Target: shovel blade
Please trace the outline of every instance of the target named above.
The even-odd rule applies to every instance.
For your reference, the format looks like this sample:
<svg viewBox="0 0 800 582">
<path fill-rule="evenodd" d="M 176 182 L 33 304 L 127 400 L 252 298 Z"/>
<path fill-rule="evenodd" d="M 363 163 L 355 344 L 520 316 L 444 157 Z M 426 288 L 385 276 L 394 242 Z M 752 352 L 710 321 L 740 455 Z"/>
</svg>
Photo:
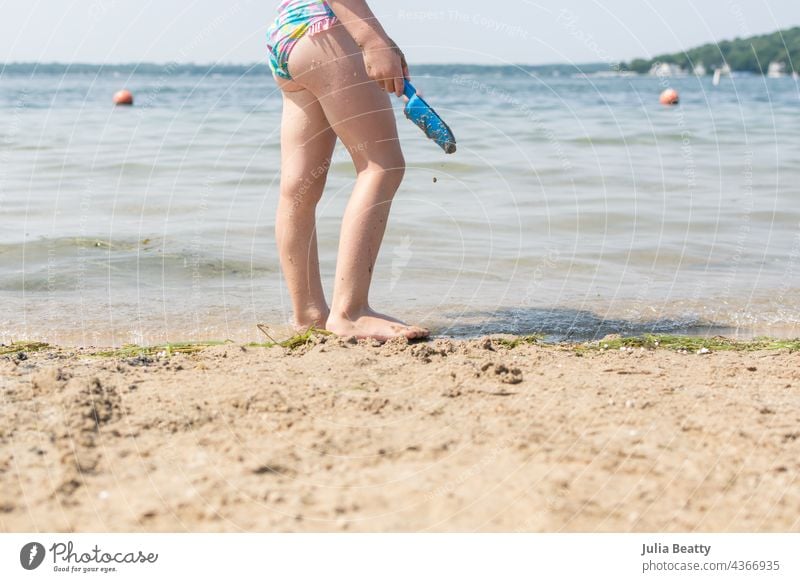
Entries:
<svg viewBox="0 0 800 582">
<path fill-rule="evenodd" d="M 418 96 L 412 85 L 406 81 L 406 91 L 405 93 L 408 98 L 408 102 L 405 107 L 404 112 L 407 118 L 417 125 L 426 135 L 430 139 L 436 143 L 448 154 L 454 153 L 457 149 L 456 140 L 450 128 L 433 109 L 422 98 Z"/>
</svg>

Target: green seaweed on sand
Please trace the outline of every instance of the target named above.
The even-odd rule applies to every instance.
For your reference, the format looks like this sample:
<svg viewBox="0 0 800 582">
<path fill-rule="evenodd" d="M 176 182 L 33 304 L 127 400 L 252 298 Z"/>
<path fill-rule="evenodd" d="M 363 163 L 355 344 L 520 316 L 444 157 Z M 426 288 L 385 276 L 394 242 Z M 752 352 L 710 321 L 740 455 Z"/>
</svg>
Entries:
<svg viewBox="0 0 800 582">
<path fill-rule="evenodd" d="M 177 354 L 191 354 L 199 352 L 209 347 L 224 345 L 233 342 L 227 341 L 210 341 L 208 342 L 197 342 L 173 343 L 151 346 L 140 346 L 131 344 L 125 345 L 120 348 L 116 349 L 93 352 L 88 355 L 99 357 L 118 358 L 146 357 L 162 355 L 168 357 Z"/>
<path fill-rule="evenodd" d="M 499 338 L 492 338 L 492 342 L 501 346 L 511 349 L 517 348 L 521 345 L 537 345 L 543 340 L 544 335 L 533 334 L 532 335 L 516 336 L 512 338 L 503 337 Z"/>
<path fill-rule="evenodd" d="M 49 344 L 40 342 L 24 341 L 18 341 L 20 342 L 15 342 L 5 345 L 0 345 L 0 356 L 3 355 L 13 354 L 21 352 L 37 352 L 52 348 Z"/>
<path fill-rule="evenodd" d="M 249 344 L 250 347 L 282 347 L 290 350 L 290 351 L 306 345 L 311 342 L 314 337 L 319 336 L 328 336 L 333 334 L 326 330 L 317 328 L 312 326 L 303 332 L 300 332 L 286 340 L 280 341 L 275 340 L 269 332 L 268 326 L 264 324 L 258 324 L 257 327 L 270 341 L 270 343 L 260 344 Z"/>
<path fill-rule="evenodd" d="M 593 352 L 637 349 L 642 350 L 668 350 L 687 353 L 705 353 L 723 351 L 745 352 L 758 351 L 781 351 L 800 352 L 800 339 L 781 339 L 760 337 L 749 340 L 736 340 L 720 336 L 710 337 L 657 334 L 627 337 L 611 336 L 596 341 L 580 343 L 548 343 L 543 341 L 543 336 L 537 335 L 511 336 L 490 339 L 494 345 L 512 349 L 527 345 L 571 350 L 578 356 Z M 217 341 L 172 343 L 150 346 L 125 345 L 120 348 L 85 352 L 87 356 L 113 358 L 160 357 L 170 357 L 177 354 L 196 354 L 210 347 L 235 344 L 231 340 Z M 317 336 L 330 336 L 332 332 L 311 328 L 282 341 L 277 341 L 264 332 L 270 338 L 269 342 L 244 344 L 241 348 L 269 348 L 280 347 L 292 351 L 310 344 Z M 22 353 L 59 349 L 46 343 L 29 341 L 19 341 L 0 345 L 0 356 Z"/>
<path fill-rule="evenodd" d="M 765 337 L 761 337 L 750 340 L 737 340 L 719 336 L 710 337 L 652 334 L 642 336 L 605 338 L 601 340 L 584 344 L 576 344 L 577 349 L 619 350 L 628 348 L 649 350 L 664 349 L 682 352 L 689 352 L 740 351 L 738 352 L 763 350 L 772 351 L 783 350 L 796 351 L 800 350 L 800 339 L 777 339 Z"/>
<path fill-rule="evenodd" d="M 305 331 L 276 344 L 281 347 L 289 349 L 290 351 L 306 345 L 310 343 L 314 337 L 321 336 L 329 336 L 333 334 L 326 330 L 317 329 L 312 327 Z"/>
<path fill-rule="evenodd" d="M 95 351 L 88 354 L 89 356 L 111 358 L 162 357 L 170 357 L 177 354 L 196 354 L 208 348 L 223 345 L 234 345 L 233 341 L 228 340 L 224 341 L 189 342 L 181 343 L 172 343 L 150 346 L 142 346 L 130 344 L 115 349 Z M 313 337 L 321 335 L 331 335 L 326 331 L 312 328 L 280 342 L 274 341 L 259 343 L 254 342 L 242 345 L 246 348 L 267 348 L 282 347 L 291 350 L 304 346 L 311 342 Z"/>
</svg>

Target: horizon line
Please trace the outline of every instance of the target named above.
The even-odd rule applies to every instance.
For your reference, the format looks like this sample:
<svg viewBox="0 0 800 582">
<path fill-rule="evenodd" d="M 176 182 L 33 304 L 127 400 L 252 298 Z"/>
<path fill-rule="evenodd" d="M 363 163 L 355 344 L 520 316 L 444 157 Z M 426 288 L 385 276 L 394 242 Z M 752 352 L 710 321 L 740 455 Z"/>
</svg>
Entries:
<svg viewBox="0 0 800 582">
<path fill-rule="evenodd" d="M 224 66 L 247 67 L 263 66 L 268 67 L 267 61 L 239 62 L 219 62 L 213 63 L 185 61 L 138 61 L 102 62 L 80 61 L 71 62 L 59 61 L 7 61 L 0 63 L 0 67 L 25 65 L 30 66 L 46 65 L 73 66 L 91 66 L 95 67 L 110 66 L 191 66 L 204 67 Z M 606 66 L 610 67 L 614 65 L 600 61 L 574 62 L 520 63 L 479 63 L 464 61 L 456 61 L 454 62 L 423 62 L 415 63 L 411 66 L 459 66 L 463 65 L 493 67 L 540 67 L 563 66 Z"/>
</svg>

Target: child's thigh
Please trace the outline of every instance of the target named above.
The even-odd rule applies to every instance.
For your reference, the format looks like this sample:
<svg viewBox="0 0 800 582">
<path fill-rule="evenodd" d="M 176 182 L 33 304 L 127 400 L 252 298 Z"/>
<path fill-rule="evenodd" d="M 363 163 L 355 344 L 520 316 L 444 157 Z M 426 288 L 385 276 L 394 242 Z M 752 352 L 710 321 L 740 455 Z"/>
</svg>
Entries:
<svg viewBox="0 0 800 582">
<path fill-rule="evenodd" d="M 360 49 L 340 24 L 327 31 L 312 37 L 305 37 L 298 42 L 290 58 L 289 69 L 294 79 L 312 93 L 318 100 L 330 125 L 348 149 L 357 165 L 369 162 L 388 164 L 393 167 L 403 163 L 399 144 L 395 119 L 389 95 L 367 76 Z"/>
<path fill-rule="evenodd" d="M 332 130 L 317 99 L 308 90 L 302 89 L 298 91 L 283 91 L 283 112 L 281 128 L 281 177 L 282 191 L 297 196 L 297 191 L 316 196 L 320 195 L 336 142 L 336 135 Z"/>
</svg>

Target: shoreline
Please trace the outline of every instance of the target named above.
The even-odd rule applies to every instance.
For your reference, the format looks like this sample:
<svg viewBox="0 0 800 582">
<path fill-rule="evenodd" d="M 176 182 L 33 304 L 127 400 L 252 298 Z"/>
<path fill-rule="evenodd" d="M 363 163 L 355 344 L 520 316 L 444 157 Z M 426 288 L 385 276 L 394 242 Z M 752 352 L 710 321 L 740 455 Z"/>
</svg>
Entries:
<svg viewBox="0 0 800 582">
<path fill-rule="evenodd" d="M 385 343 L 312 335 L 287 347 L 176 344 L 124 350 L 70 349 L 28 344 L 28 350 L 0 348 L 0 531 L 551 531 L 590 532 L 703 531 L 800 531 L 798 477 L 800 473 L 800 341 L 764 340 L 760 343 L 693 337 L 605 338 L 593 344 L 547 345 L 532 337 L 496 336 L 472 340 L 392 341 Z"/>
<path fill-rule="evenodd" d="M 22 352 L 61 351 L 74 351 L 76 355 L 115 358 L 135 357 L 141 355 L 155 355 L 168 357 L 177 354 L 195 354 L 212 347 L 235 346 L 250 348 L 284 348 L 290 351 L 329 340 L 343 342 L 349 345 L 366 344 L 374 347 L 382 343 L 430 344 L 439 341 L 466 343 L 471 342 L 492 342 L 501 347 L 512 349 L 522 345 L 536 345 L 543 348 L 571 349 L 580 354 L 589 350 L 614 350 L 639 349 L 648 351 L 661 350 L 671 350 L 683 353 L 695 352 L 701 355 L 717 351 L 749 352 L 756 351 L 800 351 L 800 337 L 784 336 L 750 335 L 743 338 L 720 335 L 710 336 L 702 334 L 609 334 L 600 339 L 571 341 L 550 339 L 544 334 L 489 334 L 478 337 L 466 338 L 434 335 L 427 339 L 407 341 L 399 338 L 391 342 L 379 342 L 375 340 L 338 337 L 324 330 L 311 329 L 279 341 L 267 334 L 268 340 L 263 342 L 238 342 L 230 340 L 187 341 L 148 345 L 126 344 L 119 346 L 84 346 L 56 345 L 41 341 L 27 341 L 23 340 L 0 344 L 0 357 Z"/>
</svg>

